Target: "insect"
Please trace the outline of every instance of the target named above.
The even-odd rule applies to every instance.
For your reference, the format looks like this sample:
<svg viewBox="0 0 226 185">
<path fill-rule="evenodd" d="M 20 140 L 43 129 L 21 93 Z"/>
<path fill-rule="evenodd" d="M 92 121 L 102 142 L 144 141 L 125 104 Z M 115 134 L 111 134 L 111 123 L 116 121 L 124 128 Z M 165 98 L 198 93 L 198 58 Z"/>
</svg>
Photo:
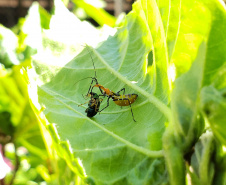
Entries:
<svg viewBox="0 0 226 185">
<path fill-rule="evenodd" d="M 99 89 L 103 97 L 107 96 L 108 97 L 107 102 L 107 106 L 104 107 L 100 112 L 102 111 L 109 106 L 109 100 L 112 99 L 114 103 L 122 107 L 123 106 L 130 106 L 133 119 L 136 123 L 136 119 L 135 121 L 132 109 L 131 104 L 134 103 L 138 96 L 139 95 L 132 93 L 134 94 L 125 94 L 125 88 L 122 88 L 120 91 L 116 92 L 116 93 L 109 89 L 99 84 L 96 77 L 93 77 L 92 80 L 89 90 L 87 94 L 93 93 L 92 92 L 94 87 L 100 88 Z M 92 85 L 95 80 L 96 84 L 92 86 Z M 121 96 L 120 92 L 123 91 L 123 93 Z"/>
<path fill-rule="evenodd" d="M 84 111 L 87 113 L 87 117 L 93 117 L 99 112 L 99 108 L 101 103 L 103 99 L 99 98 L 99 95 L 95 93 L 92 92 L 87 95 L 92 97 L 91 98 L 88 103 L 88 108 Z M 82 104 L 78 106 L 84 105 Z"/>
<path fill-rule="evenodd" d="M 92 60 L 94 71 L 95 76 L 93 77 L 88 77 L 84 79 L 91 78 L 92 80 L 89 89 L 86 96 L 89 96 L 89 94 L 93 94 L 93 88 L 96 87 L 100 89 L 101 95 L 98 96 L 108 97 L 107 102 L 107 106 L 106 106 L 98 112 L 104 111 L 103 110 L 109 106 L 109 101 L 111 98 L 114 102 L 114 103 L 122 107 L 123 106 L 130 106 L 133 119 L 136 123 L 136 121 L 134 118 L 134 117 L 131 105 L 132 104 L 135 102 L 138 96 L 139 95 L 132 93 L 134 94 L 125 94 L 125 88 L 122 88 L 120 91 L 116 92 L 116 93 L 107 88 L 106 88 L 98 83 L 95 66 L 94 63 L 92 56 L 88 48 L 88 46 L 86 47 Z M 121 96 L 120 92 L 123 91 L 123 93 Z M 95 85 L 92 84 L 95 82 Z"/>
</svg>

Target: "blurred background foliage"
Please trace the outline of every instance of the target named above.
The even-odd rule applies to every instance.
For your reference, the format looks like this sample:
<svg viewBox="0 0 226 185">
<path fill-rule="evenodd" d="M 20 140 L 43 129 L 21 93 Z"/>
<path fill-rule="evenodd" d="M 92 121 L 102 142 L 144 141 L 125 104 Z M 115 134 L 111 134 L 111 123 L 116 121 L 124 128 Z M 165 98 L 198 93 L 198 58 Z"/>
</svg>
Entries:
<svg viewBox="0 0 226 185">
<path fill-rule="evenodd" d="M 59 157 L 53 149 L 53 144 L 50 136 L 40 122 L 44 120 L 38 120 L 35 115 L 29 102 L 27 87 L 27 80 L 23 70 L 31 65 L 31 56 L 35 54 L 40 47 L 37 36 L 37 32 L 41 29 L 49 29 L 50 20 L 55 10 L 53 2 L 51 1 L 42 2 L 38 5 L 36 4 L 27 12 L 32 1 L 22 1 L 24 0 L 12 1 L 4 0 L 0 2 L 0 23 L 0 56 L 0 154 L 0 184 L 5 185 L 16 184 L 14 185 L 25 184 L 31 185 L 36 184 L 92 184 L 92 179 L 88 179 L 86 183 L 78 177 L 68 166 L 64 160 Z M 102 26 L 105 24 L 114 27 L 117 23 L 116 18 L 108 12 L 115 12 L 112 7 L 108 5 L 108 11 L 104 9 L 109 3 L 99 0 L 94 1 L 72 0 L 62 0 L 65 6 L 78 17 L 82 20 L 88 20 L 96 26 Z M 46 43 L 49 48 L 51 44 L 57 53 L 65 47 L 51 43 L 47 39 Z M 123 11 L 130 11 L 133 1 L 128 1 L 125 10 L 121 9 L 116 11 L 117 16 Z M 37 20 L 41 22 L 38 28 L 33 23 L 37 24 Z M 35 18 L 32 11 L 38 13 Z M 32 32 L 36 32 L 35 38 Z M 45 45 L 45 39 L 42 44 Z"/>
</svg>

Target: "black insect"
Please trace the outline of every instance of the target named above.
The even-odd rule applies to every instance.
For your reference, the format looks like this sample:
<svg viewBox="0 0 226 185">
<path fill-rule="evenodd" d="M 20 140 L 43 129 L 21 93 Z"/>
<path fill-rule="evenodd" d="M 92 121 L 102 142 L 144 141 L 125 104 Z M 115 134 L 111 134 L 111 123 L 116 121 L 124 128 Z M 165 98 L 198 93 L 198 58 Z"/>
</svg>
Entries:
<svg viewBox="0 0 226 185">
<path fill-rule="evenodd" d="M 90 99 L 88 103 L 88 108 L 84 111 L 87 113 L 87 117 L 94 117 L 99 111 L 100 105 L 103 99 L 99 98 L 99 95 L 95 93 L 91 92 L 87 95 L 90 96 Z M 84 105 L 82 104 L 78 106 Z"/>
</svg>

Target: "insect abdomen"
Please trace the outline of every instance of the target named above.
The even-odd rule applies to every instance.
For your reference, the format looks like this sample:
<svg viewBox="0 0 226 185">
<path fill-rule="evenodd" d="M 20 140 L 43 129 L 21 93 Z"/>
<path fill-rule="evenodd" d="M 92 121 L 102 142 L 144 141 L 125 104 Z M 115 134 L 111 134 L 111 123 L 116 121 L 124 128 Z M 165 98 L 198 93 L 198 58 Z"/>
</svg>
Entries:
<svg viewBox="0 0 226 185">
<path fill-rule="evenodd" d="M 85 112 L 87 113 L 87 117 L 93 117 L 98 113 L 95 109 L 95 107 L 90 107 L 86 109 Z"/>
<path fill-rule="evenodd" d="M 114 96 L 114 100 L 113 98 L 114 103 L 120 106 L 128 106 L 133 103 L 134 103 L 138 96 L 137 94 L 128 94 L 126 95 Z"/>
</svg>

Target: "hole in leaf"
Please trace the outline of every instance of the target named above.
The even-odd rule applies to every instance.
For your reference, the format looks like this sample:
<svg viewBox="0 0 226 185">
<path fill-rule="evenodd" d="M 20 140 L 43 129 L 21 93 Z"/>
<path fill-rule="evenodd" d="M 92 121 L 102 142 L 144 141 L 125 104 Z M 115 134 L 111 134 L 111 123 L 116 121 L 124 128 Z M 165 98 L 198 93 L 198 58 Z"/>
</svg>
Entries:
<svg viewBox="0 0 226 185">
<path fill-rule="evenodd" d="M 151 50 L 148 55 L 148 67 L 152 66 L 153 62 L 153 51 Z"/>
</svg>

